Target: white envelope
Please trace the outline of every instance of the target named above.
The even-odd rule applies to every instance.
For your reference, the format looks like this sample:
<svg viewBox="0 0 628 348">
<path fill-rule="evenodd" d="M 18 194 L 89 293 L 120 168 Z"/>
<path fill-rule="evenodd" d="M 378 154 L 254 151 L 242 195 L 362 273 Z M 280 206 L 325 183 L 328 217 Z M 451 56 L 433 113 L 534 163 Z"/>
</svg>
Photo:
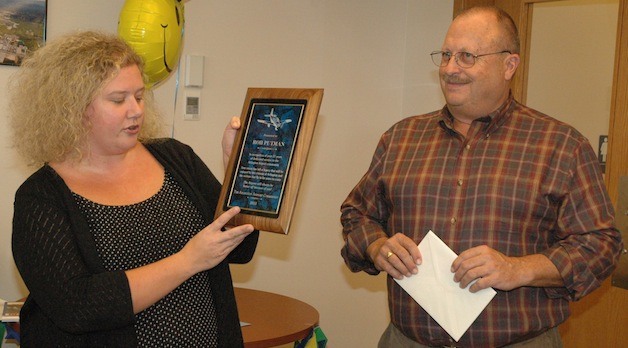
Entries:
<svg viewBox="0 0 628 348">
<path fill-rule="evenodd" d="M 422 263 L 418 268 L 418 274 L 395 281 L 444 329 L 454 340 L 458 341 L 497 293 L 490 287 L 472 294 L 467 288 L 461 289 L 458 283 L 454 282 L 451 266 L 457 255 L 439 238 L 430 230 L 418 246 L 422 256 Z"/>
</svg>

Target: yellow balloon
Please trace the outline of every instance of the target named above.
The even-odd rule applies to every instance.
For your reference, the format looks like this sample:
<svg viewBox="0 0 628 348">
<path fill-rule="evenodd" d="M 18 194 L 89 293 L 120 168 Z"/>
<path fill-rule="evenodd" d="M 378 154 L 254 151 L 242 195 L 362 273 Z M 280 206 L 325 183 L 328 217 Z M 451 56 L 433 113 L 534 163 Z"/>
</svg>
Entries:
<svg viewBox="0 0 628 348">
<path fill-rule="evenodd" d="M 145 65 L 144 70 L 148 78 L 148 86 L 151 87 L 165 79 L 176 67 L 179 62 L 184 24 L 184 8 L 182 0 L 127 0 L 121 11 L 118 24 L 118 34 L 129 43 L 144 60 Z"/>
</svg>

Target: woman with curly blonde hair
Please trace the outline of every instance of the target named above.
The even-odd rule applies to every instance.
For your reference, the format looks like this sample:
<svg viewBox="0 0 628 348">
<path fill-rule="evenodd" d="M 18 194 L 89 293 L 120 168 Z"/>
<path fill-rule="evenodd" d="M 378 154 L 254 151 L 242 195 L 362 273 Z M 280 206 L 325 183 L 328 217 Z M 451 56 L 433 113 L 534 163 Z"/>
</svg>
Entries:
<svg viewBox="0 0 628 348">
<path fill-rule="evenodd" d="M 122 40 L 103 40 L 106 36 L 97 32 L 84 32 L 79 35 L 67 37 L 48 44 L 45 50 L 37 50 L 30 59 L 26 60 L 10 83 L 10 123 L 13 130 L 13 142 L 19 153 L 35 165 L 40 165 L 46 162 L 61 160 L 70 157 L 78 160 L 82 157 L 80 147 L 85 140 L 90 126 L 84 119 L 83 115 L 87 106 L 108 81 L 114 78 L 122 67 L 133 65 L 143 68 L 142 59 Z M 162 122 L 156 112 L 151 94 L 147 90 L 144 94 L 144 123 L 139 135 L 139 140 L 146 140 L 163 135 Z"/>
<path fill-rule="evenodd" d="M 239 212 L 238 208 L 231 209 L 212 222 L 221 185 L 191 148 L 173 139 L 159 138 L 161 125 L 143 76 L 142 60 L 125 41 L 114 35 L 97 32 L 78 32 L 61 37 L 38 50 L 23 63 L 11 84 L 11 123 L 14 146 L 25 159 L 41 167 L 23 183 L 16 193 L 13 226 L 12 250 L 16 265 L 30 293 L 20 314 L 22 346 L 82 346 L 135 347 L 174 346 L 237 347 L 243 345 L 228 263 L 249 262 L 257 245 L 258 234 L 251 225 L 238 226 L 222 231 L 225 224 Z M 238 123 L 235 118 L 225 130 L 222 146 L 227 160 Z"/>
</svg>

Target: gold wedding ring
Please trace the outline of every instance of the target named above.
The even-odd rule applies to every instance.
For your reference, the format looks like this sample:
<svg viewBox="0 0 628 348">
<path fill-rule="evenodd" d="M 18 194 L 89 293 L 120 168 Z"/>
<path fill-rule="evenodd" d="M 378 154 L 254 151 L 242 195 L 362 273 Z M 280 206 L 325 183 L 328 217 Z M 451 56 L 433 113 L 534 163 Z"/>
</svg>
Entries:
<svg viewBox="0 0 628 348">
<path fill-rule="evenodd" d="M 391 257 L 391 256 L 395 254 L 391 251 L 389 251 L 386 256 L 387 258 L 387 259 Z"/>
</svg>

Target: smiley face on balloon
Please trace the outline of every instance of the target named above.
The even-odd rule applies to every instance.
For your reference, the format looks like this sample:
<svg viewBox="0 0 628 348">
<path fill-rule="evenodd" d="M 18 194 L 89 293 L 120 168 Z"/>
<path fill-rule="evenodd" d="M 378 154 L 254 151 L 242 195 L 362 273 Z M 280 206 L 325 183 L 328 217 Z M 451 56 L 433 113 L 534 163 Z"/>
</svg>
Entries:
<svg viewBox="0 0 628 348">
<path fill-rule="evenodd" d="M 180 56 L 184 23 L 184 13 L 183 0 L 127 0 L 122 8 L 118 24 L 118 34 L 129 43 L 144 60 L 144 71 L 148 79 L 147 86 L 151 87 L 165 79 L 176 67 Z"/>
</svg>

